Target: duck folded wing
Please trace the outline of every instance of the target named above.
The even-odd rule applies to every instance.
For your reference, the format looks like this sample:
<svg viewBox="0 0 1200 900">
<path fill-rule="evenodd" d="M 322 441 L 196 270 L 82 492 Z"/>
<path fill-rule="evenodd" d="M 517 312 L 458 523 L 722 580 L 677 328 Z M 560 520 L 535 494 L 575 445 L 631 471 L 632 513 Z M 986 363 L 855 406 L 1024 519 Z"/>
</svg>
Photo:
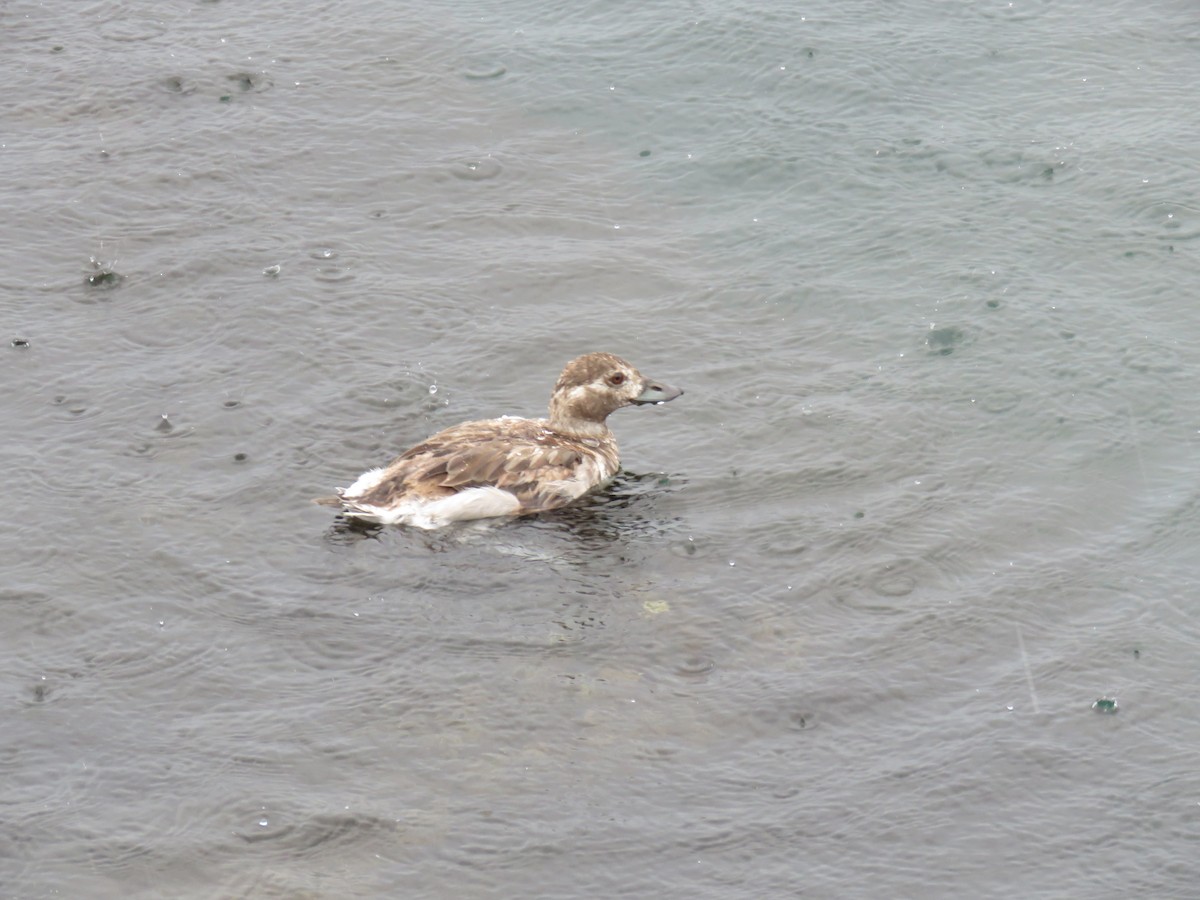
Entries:
<svg viewBox="0 0 1200 900">
<path fill-rule="evenodd" d="M 508 444 L 500 453 L 495 446 L 458 447 L 444 459 L 444 473 L 437 482 L 443 487 L 457 489 L 479 486 L 493 486 L 511 490 L 525 483 L 533 482 L 548 483 L 573 478 L 583 461 L 580 452 L 570 447 L 532 443 Z"/>
<path fill-rule="evenodd" d="M 461 436 L 453 441 L 428 441 L 411 449 L 387 468 L 376 486 L 355 499 L 360 505 L 385 506 L 402 496 L 444 497 L 473 488 L 492 487 L 509 492 L 520 502 L 521 508 L 530 511 L 558 506 L 575 499 L 608 474 L 576 448 L 539 442 L 511 441 L 500 448 L 493 442 L 462 443 Z"/>
</svg>

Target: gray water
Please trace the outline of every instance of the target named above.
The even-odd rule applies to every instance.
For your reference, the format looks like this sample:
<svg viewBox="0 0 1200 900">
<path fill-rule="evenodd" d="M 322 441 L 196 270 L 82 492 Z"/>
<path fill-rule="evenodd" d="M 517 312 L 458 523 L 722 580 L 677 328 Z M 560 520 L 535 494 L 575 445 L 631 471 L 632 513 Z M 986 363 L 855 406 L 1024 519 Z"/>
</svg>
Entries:
<svg viewBox="0 0 1200 900">
<path fill-rule="evenodd" d="M 483 0 L 479 4 L 158 2 L 8 3 L 0 11 L 0 351 L 4 505 L 0 548 L 0 895 L 7 897 L 1200 897 L 1200 552 L 1200 263 L 1200 15 L 1194 2 L 964 2 L 662 3 Z M 670 405 L 615 414 L 626 474 L 581 508 L 535 519 L 436 532 L 350 529 L 310 502 L 442 426 L 501 413 L 540 415 L 562 363 L 587 350 L 611 350 L 688 393 Z"/>
</svg>

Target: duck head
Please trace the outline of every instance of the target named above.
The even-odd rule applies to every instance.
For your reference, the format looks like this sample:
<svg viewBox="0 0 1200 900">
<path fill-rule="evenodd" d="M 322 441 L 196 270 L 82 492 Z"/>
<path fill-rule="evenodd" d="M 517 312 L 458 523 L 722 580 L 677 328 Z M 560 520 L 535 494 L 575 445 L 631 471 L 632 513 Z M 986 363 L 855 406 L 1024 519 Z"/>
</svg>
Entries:
<svg viewBox="0 0 1200 900">
<path fill-rule="evenodd" d="M 563 430 L 581 432 L 606 431 L 605 421 L 608 415 L 620 408 L 631 405 L 661 404 L 682 396 L 682 390 L 644 376 L 628 362 L 610 353 L 595 352 L 580 356 L 567 364 L 556 383 L 550 402 L 550 423 Z"/>
</svg>

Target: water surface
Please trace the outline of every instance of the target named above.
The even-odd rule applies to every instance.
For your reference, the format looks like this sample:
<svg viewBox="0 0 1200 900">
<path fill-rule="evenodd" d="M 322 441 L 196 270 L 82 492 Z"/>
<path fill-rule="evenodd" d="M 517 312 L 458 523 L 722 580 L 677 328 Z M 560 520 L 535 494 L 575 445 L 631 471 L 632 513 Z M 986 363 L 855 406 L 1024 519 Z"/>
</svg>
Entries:
<svg viewBox="0 0 1200 900">
<path fill-rule="evenodd" d="M 1199 20 L 1190 4 L 989 3 L 639 4 L 486 1 L 467 10 L 349 0 L 296 8 L 282 3 L 9 3 L 0 15 L 0 149 L 8 238 L 0 247 L 6 510 L 0 536 L 0 683 L 4 688 L 2 894 L 14 897 L 728 897 L 1193 896 L 1199 875 L 1200 731 L 1195 713 L 1200 435 L 1196 159 Z M 540 414 L 561 364 L 586 350 L 612 350 L 688 392 L 677 403 L 613 416 L 627 473 L 581 508 L 537 519 L 434 533 L 347 529 L 310 501 L 439 428 L 476 416 Z"/>
</svg>

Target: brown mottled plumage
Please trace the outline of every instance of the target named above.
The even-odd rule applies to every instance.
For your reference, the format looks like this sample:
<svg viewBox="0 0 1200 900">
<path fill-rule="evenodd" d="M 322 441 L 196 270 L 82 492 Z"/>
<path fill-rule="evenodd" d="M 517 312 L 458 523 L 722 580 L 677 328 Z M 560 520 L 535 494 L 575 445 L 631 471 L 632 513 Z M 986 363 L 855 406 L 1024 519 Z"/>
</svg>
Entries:
<svg viewBox="0 0 1200 900">
<path fill-rule="evenodd" d="M 609 413 L 630 404 L 660 404 L 683 394 L 681 390 L 648 380 L 623 359 L 607 353 L 589 353 L 570 362 L 559 377 L 551 397 L 549 418 L 536 420 L 508 417 L 464 423 L 441 431 L 405 452 L 387 467 L 366 472 L 350 488 L 339 490 L 337 500 L 347 517 L 374 522 L 436 528 L 455 521 L 500 516 L 523 515 L 562 507 L 609 479 L 617 472 L 619 461 L 617 442 L 605 423 Z"/>
</svg>

